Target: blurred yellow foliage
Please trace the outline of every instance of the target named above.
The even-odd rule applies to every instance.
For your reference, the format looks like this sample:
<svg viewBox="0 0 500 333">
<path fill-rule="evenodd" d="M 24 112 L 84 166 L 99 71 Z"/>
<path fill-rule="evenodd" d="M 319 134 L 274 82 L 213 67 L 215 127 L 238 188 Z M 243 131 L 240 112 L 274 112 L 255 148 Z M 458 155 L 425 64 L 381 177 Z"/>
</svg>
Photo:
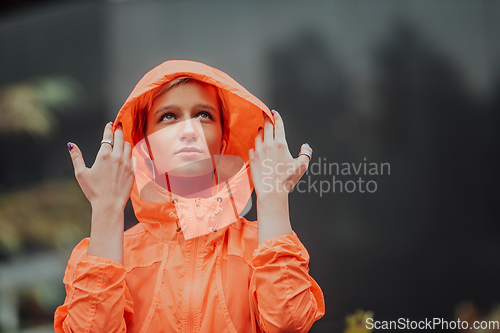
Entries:
<svg viewBox="0 0 500 333">
<path fill-rule="evenodd" d="M 25 132 L 35 136 L 48 137 L 59 124 L 54 114 L 54 110 L 62 113 L 70 111 L 74 107 L 81 103 L 84 89 L 80 83 L 71 77 L 63 75 L 58 76 L 45 76 L 33 78 L 19 83 L 13 84 L 0 88 L 0 132 Z"/>
<path fill-rule="evenodd" d="M 500 304 L 493 307 L 490 312 L 486 313 L 475 304 L 473 302 L 463 301 L 456 306 L 455 311 L 455 318 L 468 323 L 467 328 L 458 330 L 462 332 L 475 333 L 493 333 L 500 332 L 500 324 L 498 324 L 500 321 Z M 481 329 L 481 328 L 474 329 L 474 323 L 476 321 L 483 324 L 486 328 Z"/>
<path fill-rule="evenodd" d="M 365 333 L 370 332 L 374 329 L 368 329 L 366 326 L 366 320 L 369 318 L 373 318 L 373 311 L 364 311 L 361 309 L 357 309 L 354 314 L 350 314 L 346 316 L 345 320 L 346 324 L 346 329 L 345 327 L 344 333 Z"/>
<path fill-rule="evenodd" d="M 64 181 L 48 181 L 26 189 L 0 194 L 0 244 L 0 250 L 8 255 L 12 255 L 22 251 L 25 244 L 38 244 L 48 248 L 59 249 L 75 246 L 76 242 L 89 235 L 91 216 L 91 207 L 75 179 Z"/>
</svg>

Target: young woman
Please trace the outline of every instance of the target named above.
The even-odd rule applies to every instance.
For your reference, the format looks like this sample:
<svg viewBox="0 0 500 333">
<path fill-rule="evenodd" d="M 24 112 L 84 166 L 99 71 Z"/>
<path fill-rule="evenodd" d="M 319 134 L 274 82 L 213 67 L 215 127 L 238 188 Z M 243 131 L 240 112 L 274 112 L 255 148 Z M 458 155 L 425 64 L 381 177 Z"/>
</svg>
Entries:
<svg viewBox="0 0 500 333">
<path fill-rule="evenodd" d="M 80 149 L 74 144 L 68 143 L 78 182 L 92 206 L 91 234 L 74 247 L 63 279 L 67 294 L 64 304 L 56 308 L 54 329 L 58 332 L 307 332 L 315 321 L 324 316 L 325 306 L 321 288 L 308 273 L 309 254 L 291 227 L 288 212 L 288 193 L 307 170 L 312 150 L 304 143 L 298 158 L 292 158 L 287 146 L 282 118 L 223 72 L 199 62 L 172 59 L 154 68 L 141 79 L 112 123 L 106 124 L 99 152 L 92 168 L 86 168 Z M 257 196 L 257 221 L 249 221 L 240 216 L 254 188 Z M 139 223 L 123 233 L 123 212 L 129 196 Z"/>
</svg>

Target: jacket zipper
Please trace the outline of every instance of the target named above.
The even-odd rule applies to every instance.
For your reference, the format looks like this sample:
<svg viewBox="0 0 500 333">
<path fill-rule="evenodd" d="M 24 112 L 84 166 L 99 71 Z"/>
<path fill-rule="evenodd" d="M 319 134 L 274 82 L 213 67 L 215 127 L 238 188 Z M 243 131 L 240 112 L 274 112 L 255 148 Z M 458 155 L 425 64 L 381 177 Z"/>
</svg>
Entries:
<svg viewBox="0 0 500 333">
<path fill-rule="evenodd" d="M 189 299 L 188 318 L 189 329 L 188 332 L 194 332 L 194 323 L 195 319 L 194 312 L 194 296 L 196 276 L 197 254 L 198 245 L 198 241 L 199 237 L 197 235 L 197 223 L 195 223 L 195 228 L 194 233 L 195 237 L 193 241 L 192 261 L 191 275 Z M 196 214 L 196 210 L 199 205 L 199 199 L 195 199 L 195 216 Z"/>
<path fill-rule="evenodd" d="M 193 242 L 194 248 L 192 254 L 193 254 L 192 261 L 192 267 L 190 287 L 189 302 L 189 308 L 188 313 L 189 315 L 188 320 L 189 328 L 188 332 L 194 332 L 194 322 L 195 318 L 194 313 L 194 296 L 196 276 L 197 255 L 198 237 L 196 237 Z"/>
</svg>

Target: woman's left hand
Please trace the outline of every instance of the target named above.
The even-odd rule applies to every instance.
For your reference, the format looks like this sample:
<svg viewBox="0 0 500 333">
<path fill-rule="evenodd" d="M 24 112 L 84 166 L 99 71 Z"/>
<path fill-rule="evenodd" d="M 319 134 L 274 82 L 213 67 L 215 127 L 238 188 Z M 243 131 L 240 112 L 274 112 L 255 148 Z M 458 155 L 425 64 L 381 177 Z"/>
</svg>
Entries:
<svg viewBox="0 0 500 333">
<path fill-rule="evenodd" d="M 259 131 L 255 139 L 255 148 L 249 150 L 249 155 L 251 174 L 252 180 L 254 184 L 257 196 L 269 194 L 288 194 L 297 183 L 306 171 L 310 162 L 309 157 L 305 155 L 301 155 L 294 159 L 291 155 L 286 141 L 283 121 L 278 112 L 274 111 L 275 127 L 266 116 L 265 119 L 265 127 Z M 307 151 L 312 154 L 312 150 L 308 144 L 303 144 L 300 151 Z"/>
</svg>

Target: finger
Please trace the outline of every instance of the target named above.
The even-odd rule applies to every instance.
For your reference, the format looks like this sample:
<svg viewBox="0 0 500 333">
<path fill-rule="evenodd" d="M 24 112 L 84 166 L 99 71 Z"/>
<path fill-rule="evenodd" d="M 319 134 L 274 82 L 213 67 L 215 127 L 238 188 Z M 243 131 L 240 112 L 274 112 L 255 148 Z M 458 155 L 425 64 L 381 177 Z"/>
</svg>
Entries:
<svg viewBox="0 0 500 333">
<path fill-rule="evenodd" d="M 257 155 L 255 150 L 253 149 L 249 149 L 248 153 L 249 159 L 250 173 L 254 172 L 254 167 L 256 163 L 256 161 Z"/>
<path fill-rule="evenodd" d="M 275 110 L 272 110 L 276 113 L 274 113 L 275 125 L 275 139 L 276 141 L 281 140 L 284 142 L 286 142 L 284 126 L 283 120 L 280 114 Z"/>
<path fill-rule="evenodd" d="M 263 128 L 260 128 L 257 135 L 256 134 L 255 143 L 255 150 L 256 152 L 260 152 L 262 151 L 263 139 Z"/>
<path fill-rule="evenodd" d="M 123 151 L 124 157 L 129 158 L 131 157 L 131 149 L 132 151 L 131 145 L 128 141 L 124 141 L 124 147 Z"/>
<path fill-rule="evenodd" d="M 75 174 L 78 178 L 79 173 L 80 174 L 87 169 L 84 161 L 83 156 L 79 148 L 76 144 L 69 142 L 68 141 L 67 146 L 73 163 Z"/>
<path fill-rule="evenodd" d="M 113 152 L 120 154 L 123 154 L 124 146 L 124 140 L 123 129 L 121 125 L 119 123 L 114 132 L 114 139 L 113 148 Z"/>
<path fill-rule="evenodd" d="M 268 117 L 266 115 L 265 119 L 264 132 L 264 145 L 268 146 L 272 146 L 272 145 L 274 141 L 274 130 L 273 125 Z"/>
<path fill-rule="evenodd" d="M 253 149 L 249 149 L 248 152 L 249 162 L 251 163 L 254 159 L 254 151 Z"/>
<path fill-rule="evenodd" d="M 133 156 L 132 157 L 132 162 L 134 173 L 135 174 L 136 174 L 137 166 L 137 157 Z"/>
<path fill-rule="evenodd" d="M 103 140 L 107 140 L 112 142 L 113 144 L 113 137 L 112 124 L 111 122 L 106 124 L 103 135 Z M 101 146 L 98 152 L 98 155 L 103 154 L 103 153 L 108 154 L 112 152 L 112 148 L 111 144 L 105 143 L 101 143 Z"/>
<path fill-rule="evenodd" d="M 307 169 L 311 159 L 312 159 L 312 150 L 309 145 L 306 143 L 301 146 L 301 151 L 300 149 L 299 155 L 296 159 L 296 160 L 299 165 L 299 173 L 302 175 Z M 311 158 L 303 153 L 301 156 L 300 152 L 308 152 L 311 154 Z"/>
</svg>

